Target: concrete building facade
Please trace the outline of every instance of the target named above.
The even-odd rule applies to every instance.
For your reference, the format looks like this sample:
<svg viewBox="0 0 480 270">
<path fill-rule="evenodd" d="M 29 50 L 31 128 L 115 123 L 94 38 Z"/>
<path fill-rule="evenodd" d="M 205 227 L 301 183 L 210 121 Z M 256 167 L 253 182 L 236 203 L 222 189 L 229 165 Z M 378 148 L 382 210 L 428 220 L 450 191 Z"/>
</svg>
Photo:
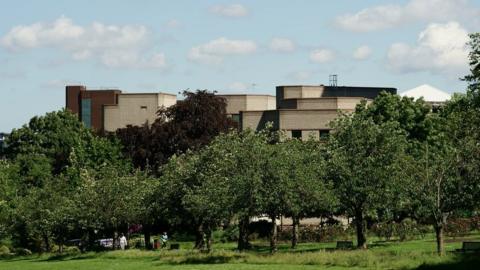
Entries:
<svg viewBox="0 0 480 270">
<path fill-rule="evenodd" d="M 128 125 L 141 125 L 147 123 L 151 124 L 155 120 L 158 109 L 162 107 L 168 107 L 176 103 L 176 95 L 163 93 L 124 93 L 120 90 L 115 89 L 99 90 L 87 90 L 85 86 L 66 86 L 66 108 L 78 115 L 79 119 L 88 127 L 100 131 L 114 131 L 120 128 L 126 127 Z"/>
<path fill-rule="evenodd" d="M 274 129 L 284 131 L 287 137 L 306 139 L 312 137 L 317 139 L 328 136 L 330 130 L 329 123 L 339 115 L 339 111 L 348 112 L 353 112 L 357 104 L 364 100 L 373 100 L 382 90 L 396 95 L 396 88 L 310 85 L 295 85 L 291 86 L 277 86 L 275 95 L 239 94 L 217 95 L 225 99 L 227 105 L 226 110 L 227 115 L 237 122 L 240 129 L 262 130 L 269 121 L 273 124 Z M 66 86 L 66 107 L 78 115 L 80 120 L 84 122 L 87 127 L 103 131 L 113 131 L 131 125 L 151 124 L 156 120 L 158 108 L 173 106 L 176 102 L 176 95 L 161 93 L 123 93 L 119 90 L 114 89 L 102 90 L 88 90 L 83 86 Z"/>
<path fill-rule="evenodd" d="M 353 112 L 357 104 L 364 100 L 373 100 L 382 90 L 396 95 L 396 88 L 366 87 L 360 87 L 312 85 L 296 85 L 292 86 L 278 86 L 276 89 L 276 109 L 270 110 L 240 111 L 240 129 L 249 129 L 260 130 L 264 128 L 267 122 L 272 122 L 274 129 L 284 131 L 287 137 L 306 139 L 310 137 L 317 139 L 328 135 L 330 130 L 329 123 L 337 117 L 340 111 L 349 112 Z"/>
<path fill-rule="evenodd" d="M 220 97 L 224 98 L 227 104 L 226 111 L 228 116 L 232 118 L 236 122 L 240 122 L 240 112 L 245 111 L 259 111 L 272 110 L 276 108 L 276 97 L 271 95 L 265 95 L 243 94 L 227 94 L 225 95 L 217 95 Z"/>
</svg>

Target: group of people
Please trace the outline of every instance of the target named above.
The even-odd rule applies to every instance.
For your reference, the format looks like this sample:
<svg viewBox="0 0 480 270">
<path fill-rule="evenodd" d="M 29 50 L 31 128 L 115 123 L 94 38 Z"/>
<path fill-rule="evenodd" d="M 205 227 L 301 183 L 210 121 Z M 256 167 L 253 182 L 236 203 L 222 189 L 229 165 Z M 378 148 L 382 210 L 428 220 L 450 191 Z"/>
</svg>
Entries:
<svg viewBox="0 0 480 270">
<path fill-rule="evenodd" d="M 122 233 L 120 238 L 119 239 L 119 243 L 121 250 L 125 250 L 125 249 L 128 245 L 127 239 L 123 233 Z M 163 233 L 160 238 L 161 246 L 161 248 L 165 248 L 167 246 L 168 238 L 167 232 L 163 232 Z"/>
</svg>

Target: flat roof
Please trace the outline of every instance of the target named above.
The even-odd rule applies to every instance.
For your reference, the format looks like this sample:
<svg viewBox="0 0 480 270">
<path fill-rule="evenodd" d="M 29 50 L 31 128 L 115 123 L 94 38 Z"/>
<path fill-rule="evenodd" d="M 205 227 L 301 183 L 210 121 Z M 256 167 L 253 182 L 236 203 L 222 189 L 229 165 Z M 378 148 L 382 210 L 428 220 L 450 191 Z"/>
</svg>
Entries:
<svg viewBox="0 0 480 270">
<path fill-rule="evenodd" d="M 147 93 L 143 92 L 137 93 L 132 92 L 124 93 L 123 92 L 119 95 L 157 95 L 161 94 L 163 95 L 178 96 L 175 94 L 160 92 L 155 92 Z"/>
<path fill-rule="evenodd" d="M 277 96 L 266 94 L 218 94 L 215 96 L 262 96 L 275 97 Z"/>
<path fill-rule="evenodd" d="M 343 111 L 347 109 L 276 109 L 274 110 L 255 110 L 241 111 L 239 112 L 246 113 L 257 113 L 270 112 L 279 111 L 277 112 L 288 111 L 293 112 L 297 111 L 301 112 L 310 111 Z M 348 108 L 347 110 L 349 110 Z"/>
<path fill-rule="evenodd" d="M 387 87 L 369 86 L 332 86 L 320 84 L 321 85 L 280 85 L 276 87 L 317 87 L 336 88 L 353 88 L 370 89 L 398 89 L 394 87 Z"/>
</svg>

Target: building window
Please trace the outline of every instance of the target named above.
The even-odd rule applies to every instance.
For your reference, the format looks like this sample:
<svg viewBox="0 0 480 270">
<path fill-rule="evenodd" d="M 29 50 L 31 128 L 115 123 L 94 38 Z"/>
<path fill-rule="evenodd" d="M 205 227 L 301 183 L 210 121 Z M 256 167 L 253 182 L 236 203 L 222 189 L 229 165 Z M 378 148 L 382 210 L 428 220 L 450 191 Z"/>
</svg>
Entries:
<svg viewBox="0 0 480 270">
<path fill-rule="evenodd" d="M 293 138 L 301 139 L 302 137 L 302 131 L 300 130 L 293 130 L 291 131 L 292 135 L 292 139 Z"/>
<path fill-rule="evenodd" d="M 233 114 L 232 113 L 231 118 L 234 122 L 239 123 L 240 121 L 240 115 L 238 114 Z"/>
<path fill-rule="evenodd" d="M 328 139 L 330 131 L 331 130 L 321 130 L 320 129 L 319 134 L 320 139 Z"/>
<path fill-rule="evenodd" d="M 84 124 L 87 128 L 91 128 L 91 99 L 82 99 L 81 102 L 81 119 Z"/>
</svg>

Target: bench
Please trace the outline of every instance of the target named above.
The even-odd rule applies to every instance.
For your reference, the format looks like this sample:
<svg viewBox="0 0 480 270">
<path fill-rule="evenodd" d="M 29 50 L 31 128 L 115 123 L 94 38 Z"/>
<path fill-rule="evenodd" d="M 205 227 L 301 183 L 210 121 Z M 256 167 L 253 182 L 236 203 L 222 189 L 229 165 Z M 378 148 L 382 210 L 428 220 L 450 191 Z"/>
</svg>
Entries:
<svg viewBox="0 0 480 270">
<path fill-rule="evenodd" d="M 337 241 L 336 248 L 337 249 L 353 249 L 353 241 Z"/>
<path fill-rule="evenodd" d="M 468 241 L 462 243 L 462 247 L 463 248 L 455 250 L 458 252 L 480 252 L 480 241 Z"/>
</svg>

